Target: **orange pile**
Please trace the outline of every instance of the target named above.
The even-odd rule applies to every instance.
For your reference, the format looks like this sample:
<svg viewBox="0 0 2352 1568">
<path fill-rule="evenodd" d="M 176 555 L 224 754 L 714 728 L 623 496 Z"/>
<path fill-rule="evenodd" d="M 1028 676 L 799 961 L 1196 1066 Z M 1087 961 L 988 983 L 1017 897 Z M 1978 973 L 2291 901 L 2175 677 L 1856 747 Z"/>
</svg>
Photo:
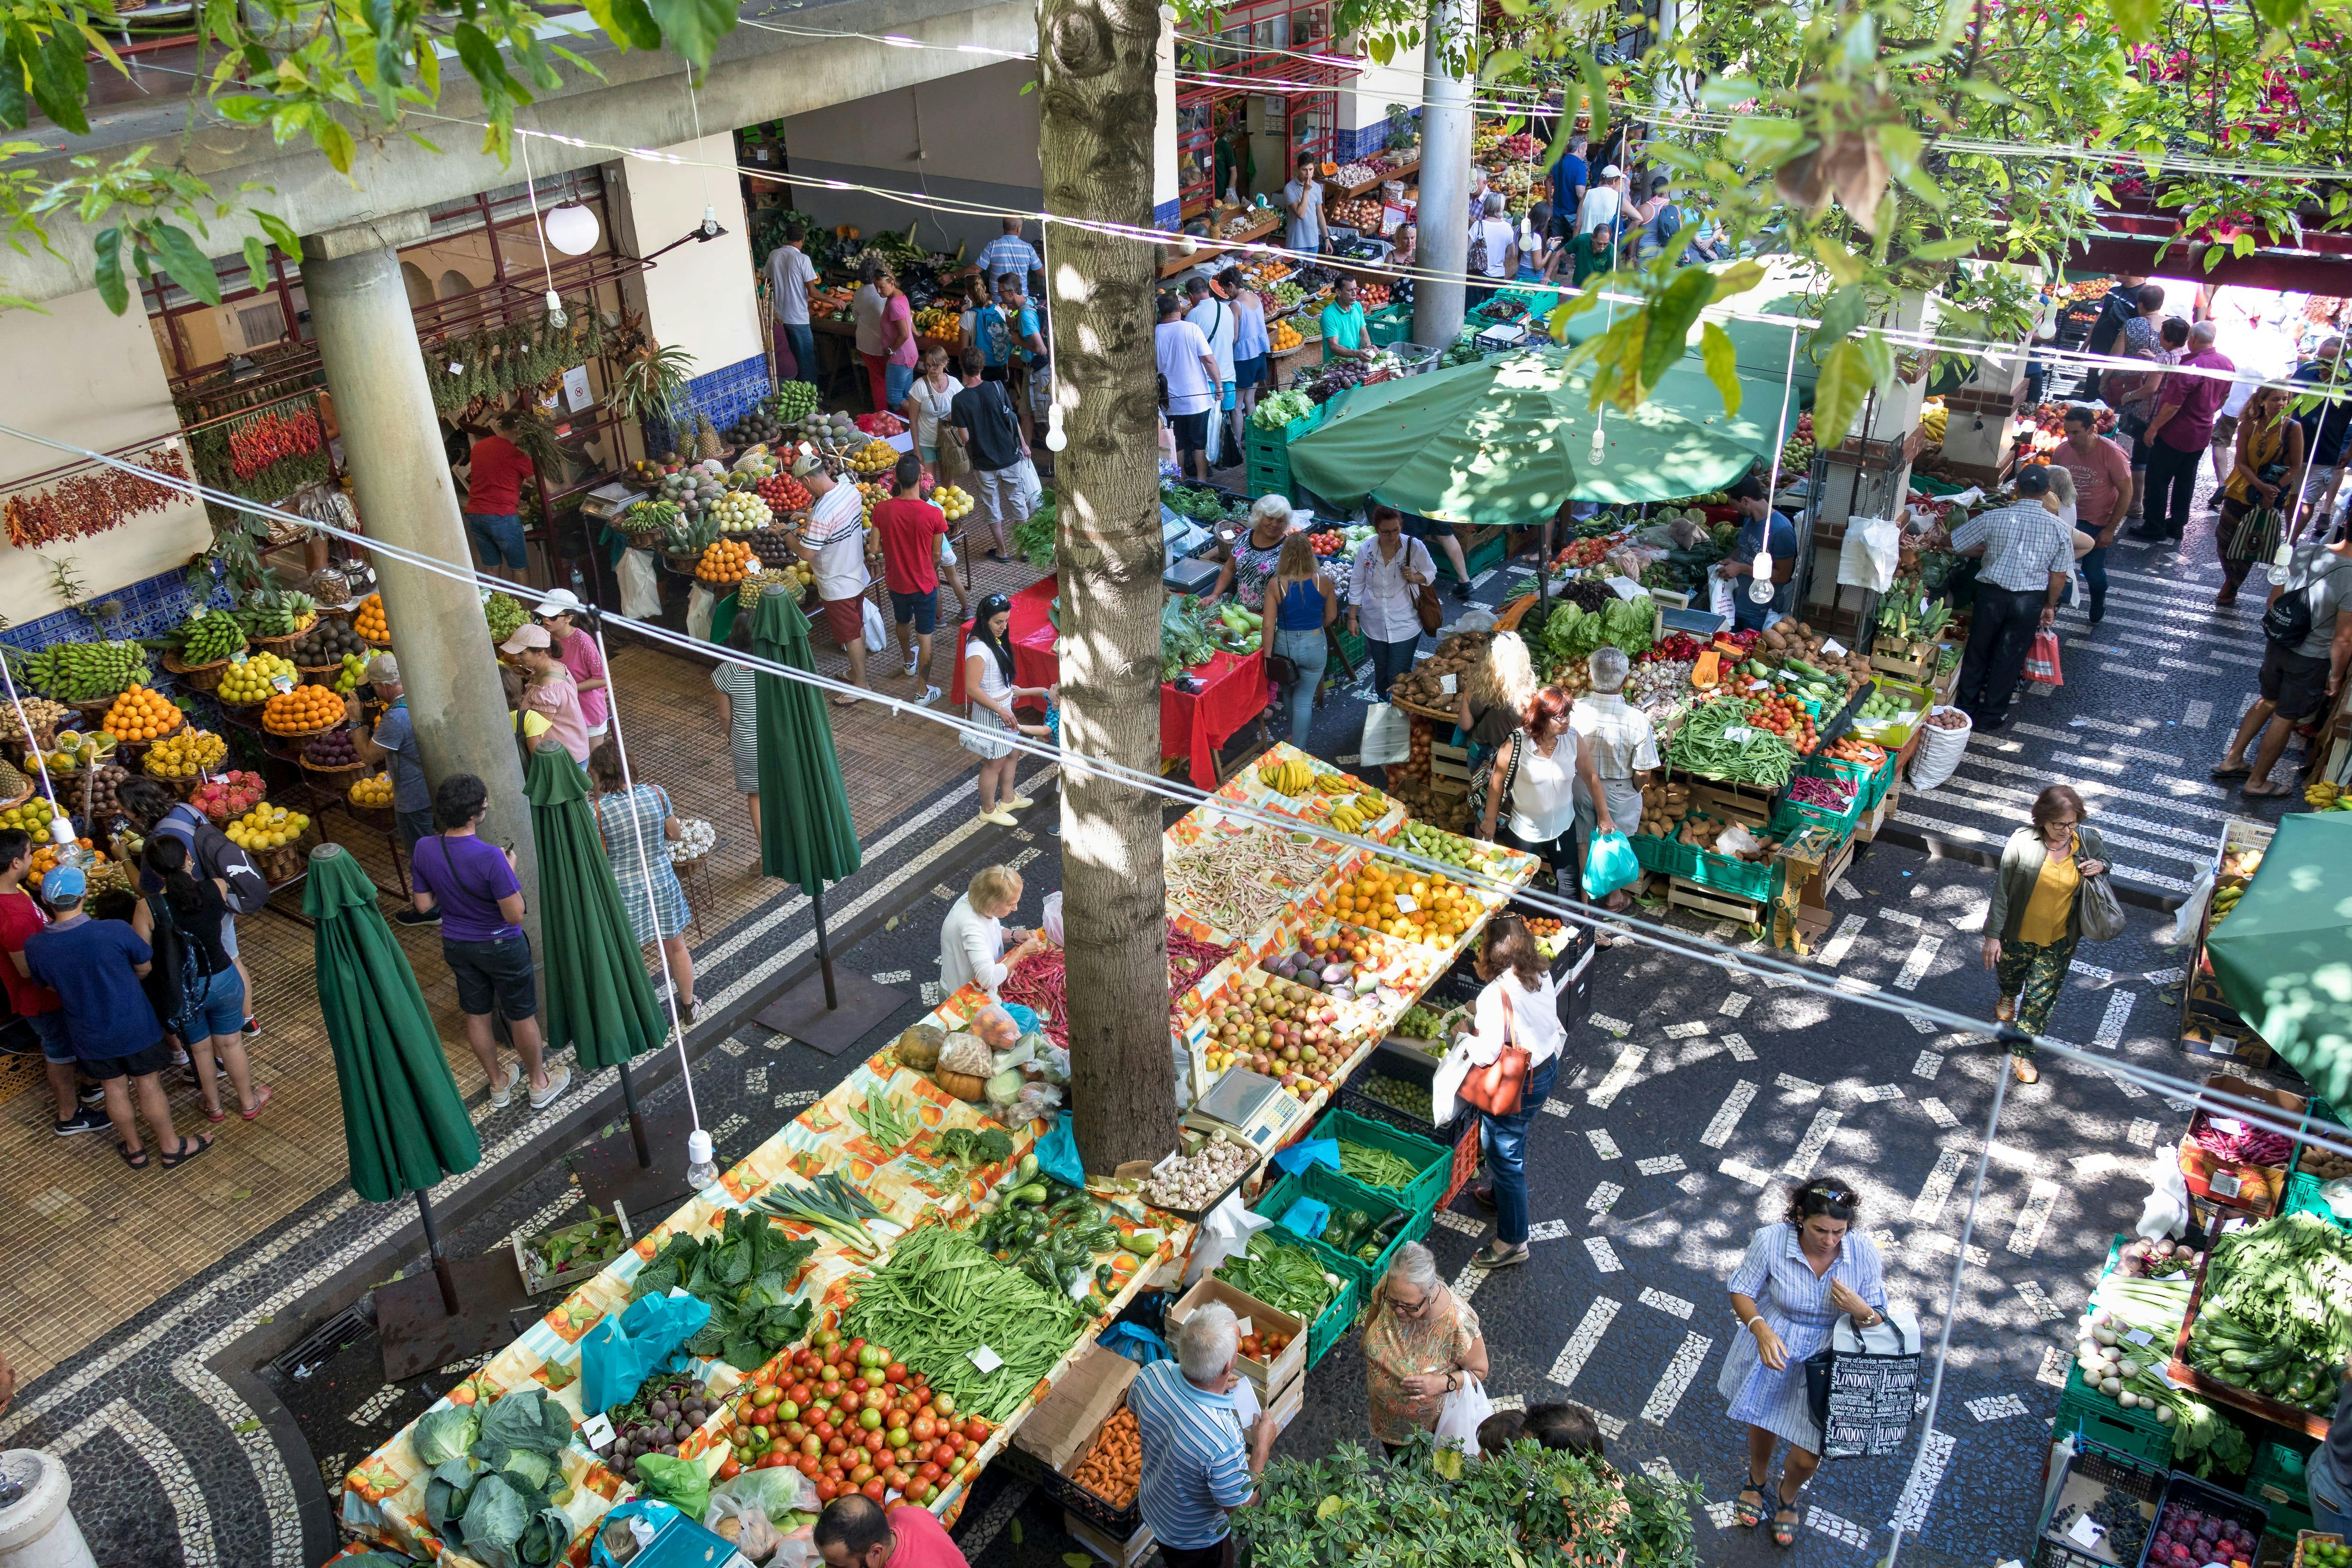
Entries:
<svg viewBox="0 0 2352 1568">
<path fill-rule="evenodd" d="M 1478 916 L 1479 905 L 1465 888 L 1440 873 L 1424 878 L 1420 871 L 1375 861 L 1339 886 L 1332 898 L 1332 910 L 1340 919 L 1402 939 L 1437 947 L 1449 946 Z M 1400 900 L 1410 900 L 1409 911 Z"/>
<path fill-rule="evenodd" d="M 360 635 L 373 643 L 389 643 L 390 639 L 381 593 L 373 593 L 362 601 L 354 616 L 353 628 Z"/>
<path fill-rule="evenodd" d="M 264 727 L 272 733 L 285 735 L 306 734 L 331 727 L 346 718 L 345 702 L 330 688 L 318 685 L 301 685 L 269 697 L 263 710 Z"/>
<path fill-rule="evenodd" d="M 756 563 L 754 552 L 749 544 L 734 539 L 721 539 L 709 546 L 698 563 L 695 575 L 698 580 L 708 583 L 738 583 Z"/>
<path fill-rule="evenodd" d="M 180 710 L 169 700 L 147 687 L 134 685 L 117 696 L 106 714 L 101 728 L 123 741 L 141 741 L 155 739 L 179 727 L 183 716 Z"/>
</svg>

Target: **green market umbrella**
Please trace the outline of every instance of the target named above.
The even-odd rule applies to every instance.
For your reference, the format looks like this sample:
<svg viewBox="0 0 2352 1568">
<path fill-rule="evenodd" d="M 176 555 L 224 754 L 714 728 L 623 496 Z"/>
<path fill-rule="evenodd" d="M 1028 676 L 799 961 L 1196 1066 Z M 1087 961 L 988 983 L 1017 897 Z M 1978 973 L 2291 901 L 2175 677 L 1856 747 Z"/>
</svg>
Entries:
<svg viewBox="0 0 2352 1568">
<path fill-rule="evenodd" d="M 2254 878 L 2227 919 L 2207 937 L 2207 955 L 2225 997 L 2248 1023 L 2323 1096 L 2340 1107 L 2352 1101 L 2352 812 L 2292 814 L 2282 820 Z"/>
<path fill-rule="evenodd" d="M 1671 367 L 1647 402 L 1631 413 L 1591 411 L 1587 378 L 1555 348 L 1509 355 L 1357 390 L 1339 413 L 1289 444 L 1290 469 L 1305 486 L 1335 503 L 1350 506 L 1368 497 L 1419 515 L 1462 524 L 1522 527 L 1542 523 L 1570 499 L 1621 505 L 1671 500 L 1722 487 L 1777 450 L 1781 385 L 1746 380 L 1742 415 L 1726 416 L 1719 394 L 1694 361 Z M 1604 431 L 1601 459 L 1594 461 L 1592 436 L 1597 422 Z"/>
<path fill-rule="evenodd" d="M 472 1169 L 480 1160 L 480 1145 L 408 959 L 377 906 L 377 890 L 353 855 L 331 841 L 310 852 L 302 908 L 314 925 L 315 982 L 338 1078 L 352 1185 L 361 1197 L 381 1203 L 414 1192 L 446 1312 L 458 1314 L 457 1292 L 434 1225 L 428 1190 L 446 1176 Z"/>
<path fill-rule="evenodd" d="M 811 899 L 827 1009 L 837 1007 L 822 895 L 825 881 L 840 881 L 860 868 L 862 857 L 831 728 L 826 693 L 810 684 L 760 671 L 755 679 L 757 747 L 761 818 L 761 852 L 763 873 L 797 883 Z M 789 593 L 772 590 L 761 596 L 754 612 L 752 653 L 762 660 L 814 674 L 807 622 Z"/>
<path fill-rule="evenodd" d="M 571 1043 L 584 1071 L 618 1066 L 641 1166 L 651 1166 L 650 1152 L 626 1063 L 660 1044 L 667 1032 L 667 1022 L 647 977 L 600 831 L 588 801 L 586 778 L 569 754 L 552 739 L 543 739 L 530 756 L 523 784 L 538 854 L 545 1019 L 545 1047 L 551 1052 Z"/>
</svg>

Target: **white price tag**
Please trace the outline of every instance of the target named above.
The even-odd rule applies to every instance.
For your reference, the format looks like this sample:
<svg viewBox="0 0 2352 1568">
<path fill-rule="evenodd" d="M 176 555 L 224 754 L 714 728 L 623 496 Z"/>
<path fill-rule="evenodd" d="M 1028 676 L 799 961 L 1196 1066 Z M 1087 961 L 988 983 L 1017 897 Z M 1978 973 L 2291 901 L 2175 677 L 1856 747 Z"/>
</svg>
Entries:
<svg viewBox="0 0 2352 1568">
<path fill-rule="evenodd" d="M 2241 1195 L 2243 1183 L 2236 1173 L 2226 1171 L 2215 1171 L 2209 1179 L 2209 1189 L 2213 1197 L 2227 1198 L 2233 1198 Z"/>
<path fill-rule="evenodd" d="M 2106 1532 L 2104 1527 L 2085 1514 L 2077 1516 L 2067 1533 L 2069 1539 L 2086 1548 L 2095 1548 Z"/>
<path fill-rule="evenodd" d="M 1829 658 L 1842 658 L 1847 655 L 1848 650 L 1833 639 L 1824 641 L 1821 652 L 1823 656 Z"/>
<path fill-rule="evenodd" d="M 1454 674 L 1447 674 L 1441 676 L 1440 682 L 1442 693 L 1448 695 L 1455 695 L 1457 688 L 1457 675 Z"/>
<path fill-rule="evenodd" d="M 989 1347 L 983 1344 L 969 1354 L 969 1358 L 979 1371 L 984 1374 L 992 1373 L 1003 1364 L 1002 1358 Z"/>
<path fill-rule="evenodd" d="M 273 690 L 280 694 L 289 693 L 298 683 L 294 677 L 281 673 L 272 677 L 270 684 Z"/>
<path fill-rule="evenodd" d="M 2218 1056 L 2229 1056 L 2233 1054 L 2232 1041 L 2225 1039 L 2216 1038 L 2208 1043 L 2208 1053 Z"/>
<path fill-rule="evenodd" d="M 1253 1321 L 1249 1318 L 1244 1317 L 1238 1320 L 1236 1323 L 1236 1330 L 1237 1337 L 1247 1337 L 1254 1333 Z"/>
<path fill-rule="evenodd" d="M 2149 1332 L 2143 1329 L 2132 1329 L 2124 1336 L 2132 1343 L 2145 1345 L 2152 1343 L 2153 1336 Z"/>
<path fill-rule="evenodd" d="M 1416 912 L 1417 908 L 1415 902 L 1410 895 L 1397 895 L 1395 902 L 1400 913 L 1409 915 Z"/>
<path fill-rule="evenodd" d="M 1755 732 L 1750 727 L 1728 727 L 1722 732 L 1725 739 L 1737 743 L 1743 743 L 1752 738 Z"/>
<path fill-rule="evenodd" d="M 231 656 L 230 661 L 233 666 L 240 666 L 247 661 L 248 655 L 244 651 L 240 651 Z"/>
<path fill-rule="evenodd" d="M 613 1442 L 616 1434 L 609 1418 L 601 1411 L 587 1417 L 581 1425 L 582 1435 L 593 1451 L 601 1452 Z"/>
</svg>

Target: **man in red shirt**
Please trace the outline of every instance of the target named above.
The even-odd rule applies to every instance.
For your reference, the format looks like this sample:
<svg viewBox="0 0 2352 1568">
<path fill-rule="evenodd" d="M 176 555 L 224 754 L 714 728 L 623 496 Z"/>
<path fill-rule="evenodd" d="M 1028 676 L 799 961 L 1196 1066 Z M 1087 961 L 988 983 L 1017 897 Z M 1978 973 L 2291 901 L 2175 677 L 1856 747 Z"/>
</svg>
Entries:
<svg viewBox="0 0 2352 1568">
<path fill-rule="evenodd" d="M 14 1011 L 25 1020 L 41 1044 L 47 1079 L 57 1105 L 54 1133 L 60 1137 L 111 1127 L 110 1119 L 101 1107 L 78 1105 L 76 1058 L 58 992 L 32 980 L 24 953 L 26 941 L 48 925 L 44 912 L 20 884 L 30 869 L 34 845 L 29 835 L 19 829 L 0 830 L 0 978 Z"/>
<path fill-rule="evenodd" d="M 2105 553 L 2129 507 L 2132 497 L 2130 457 L 2121 445 L 2095 433 L 2095 413 L 2087 404 L 2071 404 L 2064 416 L 2065 438 L 2052 455 L 2053 460 L 2068 470 L 2076 492 L 2078 530 L 2092 535 L 2095 547 L 2077 563 L 2089 593 L 2088 618 L 2094 625 L 2103 619 L 2106 594 Z"/>
<path fill-rule="evenodd" d="M 919 1505 L 902 1505 L 888 1512 L 866 1496 L 854 1493 L 837 1498 L 826 1505 L 813 1528 L 814 1542 L 828 1568 L 969 1568 L 968 1561 L 934 1515 Z"/>
<path fill-rule="evenodd" d="M 950 528 L 942 509 L 920 499 L 921 463 L 911 452 L 900 457 L 894 472 L 892 497 L 874 507 L 871 521 L 883 552 L 886 581 L 892 603 L 898 646 L 905 662 L 904 674 L 923 684 L 922 705 L 938 701 L 941 689 L 928 683 L 936 619 L 940 542 Z"/>
<path fill-rule="evenodd" d="M 486 570 L 502 565 L 519 571 L 528 568 L 528 555 L 520 514 L 520 483 L 536 477 L 533 463 L 510 438 L 517 425 L 512 414 L 501 413 L 492 421 L 497 433 L 476 441 L 469 451 L 467 502 L 463 512 L 467 529 Z"/>
<path fill-rule="evenodd" d="M 2144 436 L 2150 449 L 2143 528 L 2133 532 L 2135 538 L 2154 542 L 2179 542 L 2182 538 L 2192 504 L 2200 461 L 2211 441 L 2218 414 L 2230 395 L 2234 363 L 2213 348 L 2217 329 L 2210 320 L 2195 323 L 2189 331 L 2188 358 L 2166 378 L 2158 396 L 2158 408 Z M 2192 373 L 2200 371 L 2226 372 L 2219 375 Z"/>
</svg>

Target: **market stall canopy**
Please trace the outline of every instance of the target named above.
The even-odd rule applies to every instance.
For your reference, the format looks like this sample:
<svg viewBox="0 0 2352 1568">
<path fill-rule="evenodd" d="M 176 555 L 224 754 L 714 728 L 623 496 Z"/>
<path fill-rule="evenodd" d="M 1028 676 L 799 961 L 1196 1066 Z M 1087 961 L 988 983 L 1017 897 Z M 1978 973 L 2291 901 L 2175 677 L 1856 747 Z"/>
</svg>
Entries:
<svg viewBox="0 0 2352 1568">
<path fill-rule="evenodd" d="M 1417 515 L 1464 524 L 1531 525 L 1546 520 L 1568 499 L 1618 505 L 1672 500 L 1723 487 L 1778 450 L 1783 439 L 1774 423 L 1782 405 L 1783 379 L 1744 379 L 1741 415 L 1727 416 L 1720 395 L 1696 361 L 1675 364 L 1661 378 L 1650 400 L 1632 413 L 1607 410 L 1602 460 L 1591 464 L 1591 435 L 1596 421 L 1583 369 L 1567 365 L 1565 350 L 1550 349 L 1503 356 L 1425 375 L 1365 386 L 1348 394 L 1344 409 L 1287 448 L 1293 475 L 1318 496 L 1350 507 L 1369 497 Z"/>
<path fill-rule="evenodd" d="M 806 891 L 855 873 L 863 862 L 822 689 L 808 684 L 761 672 L 755 676 L 758 761 L 761 812 L 761 851 L 763 873 L 793 882 Z M 806 620 L 789 594 L 772 590 L 762 594 L 754 613 L 753 653 L 761 658 L 814 673 Z"/>
<path fill-rule="evenodd" d="M 2316 1092 L 2339 1106 L 2352 1100 L 2352 813 L 2291 814 L 2282 821 L 2255 875 L 2227 920 L 2210 934 L 2206 949 L 2225 998 L 2270 1046 L 2298 1071 Z"/>
<path fill-rule="evenodd" d="M 444 1053 L 442 1041 L 405 955 L 378 909 L 378 892 L 353 854 L 330 842 L 311 852 L 303 895 L 303 912 L 314 924 L 315 982 L 337 1073 L 352 1188 L 368 1202 L 386 1202 L 409 1192 L 425 1193 L 446 1176 L 472 1169 L 481 1158 L 478 1139 Z"/>
<path fill-rule="evenodd" d="M 667 1021 L 650 986 L 579 766 L 561 746 L 548 738 L 532 750 L 523 782 L 538 854 L 542 955 L 545 971 L 546 1046 L 551 1051 L 573 1043 L 581 1067 L 591 1071 L 625 1062 L 663 1042 Z M 611 855 L 635 855 L 635 844 L 615 842 Z M 656 841 L 647 852 L 666 856 L 667 845 Z"/>
<path fill-rule="evenodd" d="M 1790 329 L 1759 321 L 1726 319 L 1717 322 L 1734 344 L 1738 371 L 1744 380 L 1769 382 L 1775 392 L 1790 378 Z M 1723 304 L 1748 315 L 1764 314 L 1798 317 L 1804 308 L 1798 297 L 1783 293 L 1759 299 L 1752 294 L 1733 297 Z M 1794 401 L 1810 404 L 1820 370 L 1805 349 L 1811 329 L 1800 328 L 1794 367 Z M 1588 309 L 1568 322 L 1565 341 L 1572 346 L 1605 332 L 1615 316 L 1604 307 Z M 1698 363 L 1701 329 L 1696 322 L 1689 330 L 1685 367 Z"/>
</svg>

